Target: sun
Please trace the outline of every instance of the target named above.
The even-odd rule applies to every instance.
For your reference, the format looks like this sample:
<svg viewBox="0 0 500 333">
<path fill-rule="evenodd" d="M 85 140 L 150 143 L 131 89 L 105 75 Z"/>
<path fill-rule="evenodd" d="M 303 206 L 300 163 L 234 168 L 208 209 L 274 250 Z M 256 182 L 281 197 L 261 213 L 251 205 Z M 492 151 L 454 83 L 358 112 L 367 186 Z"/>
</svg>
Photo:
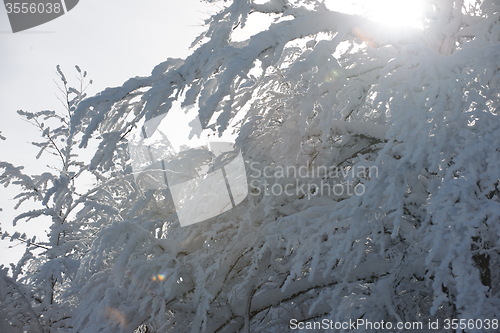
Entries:
<svg viewBox="0 0 500 333">
<path fill-rule="evenodd" d="M 379 0 L 375 1 L 362 1 L 369 4 L 368 8 L 367 16 L 376 21 L 388 26 L 399 27 L 405 27 L 405 26 L 417 28 L 422 28 L 423 24 L 423 6 L 421 1 L 415 0 Z"/>
<path fill-rule="evenodd" d="M 423 17 L 423 5 L 422 0 L 354 0 L 350 1 L 334 0 L 325 0 L 325 3 L 331 10 L 364 16 L 383 25 L 396 28 L 401 27 L 405 27 L 422 28 L 424 20 Z"/>
</svg>

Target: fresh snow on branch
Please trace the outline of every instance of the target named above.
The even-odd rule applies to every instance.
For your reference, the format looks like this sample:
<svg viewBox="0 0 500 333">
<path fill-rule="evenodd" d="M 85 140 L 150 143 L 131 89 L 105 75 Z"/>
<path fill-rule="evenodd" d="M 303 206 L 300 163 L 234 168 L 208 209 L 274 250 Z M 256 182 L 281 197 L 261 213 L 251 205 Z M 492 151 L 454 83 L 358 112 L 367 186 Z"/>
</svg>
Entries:
<svg viewBox="0 0 500 333">
<path fill-rule="evenodd" d="M 39 175 L 26 175 L 21 167 L 0 161 L 0 183 L 20 187 L 18 208 L 24 208 L 17 218 L 35 221 L 44 216 L 52 221 L 46 243 L 27 242 L 27 252 L 8 274 L 3 269 L 0 284 L 8 293 L 0 298 L 0 327 L 56 332 L 286 332 L 293 318 L 299 322 L 330 320 L 341 322 L 363 318 L 371 322 L 443 322 L 445 318 L 498 320 L 500 283 L 500 189 L 499 72 L 500 46 L 498 27 L 500 7 L 492 0 L 479 0 L 474 7 L 463 7 L 461 1 L 431 1 L 424 28 L 392 31 L 361 16 L 332 12 L 320 1 L 299 0 L 257 1 L 231 0 L 207 21 L 206 31 L 193 43 L 194 51 L 185 59 L 168 59 L 154 68 L 150 76 L 131 78 L 119 87 L 109 88 L 90 98 L 70 84 L 58 66 L 65 111 L 19 112 L 40 130 L 43 140 L 37 143 L 41 156 L 51 152 L 60 163 L 56 169 Z M 212 138 L 236 135 L 236 146 L 246 159 L 249 195 L 242 203 L 217 217 L 181 228 L 170 188 L 144 188 L 135 179 L 128 144 L 137 130 L 146 132 L 146 122 L 196 107 L 204 129 Z M 235 29 L 245 29 L 252 14 L 271 16 L 273 24 L 243 41 L 235 41 Z M 80 158 L 81 149 L 95 149 L 90 160 Z M 4 234 L 14 240 L 28 240 L 29 236 Z M 28 199 L 37 202 L 37 209 L 23 207 Z M 91 179 L 90 189 L 79 181 Z M 307 170 L 284 174 L 278 170 Z M 86 73 L 76 66 L 77 71 L 86 81 Z M 149 123 L 149 135 L 157 129 Z M 14 309 L 2 305 L 14 301 Z"/>
</svg>

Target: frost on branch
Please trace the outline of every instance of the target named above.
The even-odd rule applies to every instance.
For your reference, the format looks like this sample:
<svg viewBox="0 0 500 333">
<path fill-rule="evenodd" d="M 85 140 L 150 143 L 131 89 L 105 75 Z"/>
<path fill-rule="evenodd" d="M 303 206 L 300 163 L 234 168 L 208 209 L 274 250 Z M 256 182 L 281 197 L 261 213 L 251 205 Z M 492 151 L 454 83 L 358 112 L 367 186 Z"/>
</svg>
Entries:
<svg viewBox="0 0 500 333">
<path fill-rule="evenodd" d="M 41 149 L 35 158 L 44 160 L 52 166 L 40 174 L 30 174 L 25 172 L 23 167 L 0 161 L 0 184 L 18 188 L 18 194 L 14 197 L 15 209 L 22 210 L 12 221 L 14 226 L 20 221 L 31 223 L 50 222 L 50 227 L 45 238 L 37 241 L 35 237 L 15 232 L 11 235 L 5 232 L 1 233 L 2 237 L 26 246 L 25 254 L 16 265 L 12 264 L 9 278 L 4 271 L 6 286 L 14 291 L 6 296 L 0 308 L 0 318 L 9 318 L 1 324 L 11 328 L 1 330 L 8 332 L 17 330 L 33 332 L 60 331 L 70 328 L 71 311 L 75 308 L 72 296 L 66 294 L 79 266 L 82 256 L 87 252 L 92 240 L 90 236 L 96 233 L 101 225 L 119 219 L 116 202 L 121 200 L 116 197 L 123 185 L 117 177 L 107 177 L 95 170 L 88 170 L 89 161 L 85 161 L 76 143 L 81 141 L 82 127 L 70 128 L 69 124 L 76 108 L 85 95 L 87 73 L 77 67 L 79 85 L 75 88 L 71 86 L 58 66 L 57 73 L 63 84 L 60 88 L 63 111 L 46 110 L 35 112 L 19 110 L 18 114 L 35 126 L 41 135 L 40 141 L 32 143 Z M 103 178 L 108 178 L 108 182 L 102 182 Z M 130 188 L 126 188 L 126 193 L 130 194 Z M 7 304 L 19 304 L 12 307 Z M 18 322 L 25 322 L 20 327 Z"/>
</svg>

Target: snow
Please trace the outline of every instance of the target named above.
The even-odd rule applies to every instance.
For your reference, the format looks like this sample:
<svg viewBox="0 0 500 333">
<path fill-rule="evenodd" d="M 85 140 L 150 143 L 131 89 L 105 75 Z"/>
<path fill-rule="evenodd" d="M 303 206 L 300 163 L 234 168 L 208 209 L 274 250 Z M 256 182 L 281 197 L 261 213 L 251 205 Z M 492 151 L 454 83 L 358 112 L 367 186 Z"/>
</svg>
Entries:
<svg viewBox="0 0 500 333">
<path fill-rule="evenodd" d="M 5 296 L 25 304 L 14 309 L 0 309 L 0 319 L 13 311 L 48 329 L 72 332 L 132 332 L 143 324 L 153 331 L 208 332 L 278 332 L 288 330 L 289 320 L 331 319 L 338 321 L 361 318 L 371 321 L 421 321 L 449 318 L 498 319 L 500 210 L 499 175 L 499 69 L 498 11 L 491 0 L 482 1 L 483 12 L 464 12 L 440 0 L 426 28 L 419 32 L 410 29 L 390 35 L 364 17 L 331 12 L 319 3 L 277 0 L 258 4 L 236 0 L 214 15 L 193 54 L 185 59 L 169 59 L 155 68 L 149 77 L 137 77 L 88 99 L 74 99 L 68 117 L 50 113 L 20 113 L 29 120 L 59 121 L 59 127 L 39 125 L 45 139 L 39 146 L 58 153 L 50 138 L 67 137 L 60 150 L 62 169 L 41 175 L 24 175 L 22 168 L 0 162 L 2 185 L 16 184 L 23 188 L 18 200 L 36 200 L 42 208 L 21 213 L 18 219 L 34 219 L 44 214 L 53 220 L 46 252 L 34 258 L 32 244 L 9 278 L 2 269 L 0 285 L 10 292 Z M 132 132 L 150 121 L 145 130 L 149 138 L 166 113 L 182 112 L 177 106 L 197 108 L 202 127 L 213 135 L 237 133 L 236 143 L 247 162 L 272 170 L 280 167 L 307 168 L 333 167 L 345 170 L 378 170 L 374 174 L 346 173 L 321 177 L 268 177 L 264 172 L 254 179 L 260 185 L 306 191 L 275 195 L 251 194 L 237 206 L 210 220 L 181 227 L 169 187 L 143 188 L 135 181 L 128 143 L 133 141 Z M 283 17 L 239 44 L 232 41 L 232 30 L 239 24 L 243 25 L 254 11 Z M 362 195 L 321 194 L 310 184 L 327 180 L 329 185 L 350 182 L 365 189 Z M 84 172 L 92 173 L 96 185 L 80 194 L 73 180 Z M 78 161 L 78 147 L 87 147 L 94 140 L 99 142 L 92 161 Z"/>
</svg>

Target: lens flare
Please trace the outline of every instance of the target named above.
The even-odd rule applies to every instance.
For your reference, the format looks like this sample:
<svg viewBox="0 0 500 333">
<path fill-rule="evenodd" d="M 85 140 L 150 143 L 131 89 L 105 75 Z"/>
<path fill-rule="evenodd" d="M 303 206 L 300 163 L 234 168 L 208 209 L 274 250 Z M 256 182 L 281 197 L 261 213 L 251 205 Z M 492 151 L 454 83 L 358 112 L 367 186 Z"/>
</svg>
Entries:
<svg viewBox="0 0 500 333">
<path fill-rule="evenodd" d="M 167 277 L 163 274 L 158 274 L 153 276 L 152 277 L 152 281 L 159 282 L 161 282 L 165 280 L 166 278 Z"/>
<path fill-rule="evenodd" d="M 127 327 L 127 321 L 124 315 L 118 309 L 111 307 L 106 307 L 105 314 L 106 318 L 111 321 L 117 324 L 121 327 L 123 328 Z"/>
</svg>

